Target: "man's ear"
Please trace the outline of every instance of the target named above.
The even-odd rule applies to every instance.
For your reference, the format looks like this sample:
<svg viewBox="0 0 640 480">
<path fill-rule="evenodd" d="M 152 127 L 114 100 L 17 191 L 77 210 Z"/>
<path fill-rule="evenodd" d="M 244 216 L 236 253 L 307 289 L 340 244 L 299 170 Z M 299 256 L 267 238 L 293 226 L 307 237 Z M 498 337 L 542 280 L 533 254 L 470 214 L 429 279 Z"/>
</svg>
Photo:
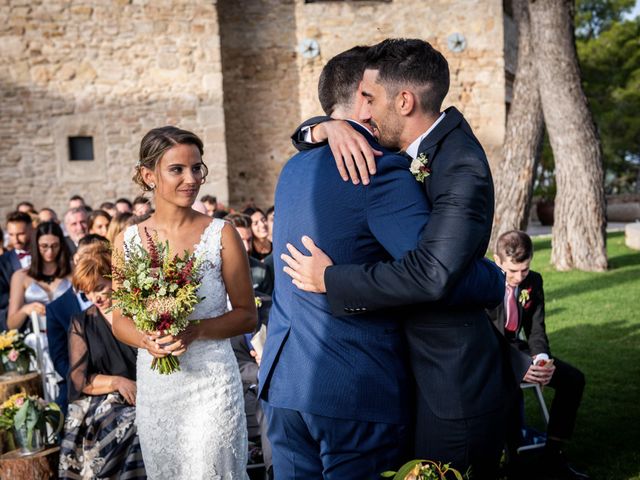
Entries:
<svg viewBox="0 0 640 480">
<path fill-rule="evenodd" d="M 403 116 L 408 116 L 412 114 L 417 107 L 416 98 L 412 91 L 406 90 L 401 90 L 398 94 L 396 100 L 396 104 L 398 112 Z"/>
<path fill-rule="evenodd" d="M 499 266 L 501 265 L 501 261 L 499 256 L 496 254 L 494 254 L 493 257 L 495 263 Z"/>
</svg>

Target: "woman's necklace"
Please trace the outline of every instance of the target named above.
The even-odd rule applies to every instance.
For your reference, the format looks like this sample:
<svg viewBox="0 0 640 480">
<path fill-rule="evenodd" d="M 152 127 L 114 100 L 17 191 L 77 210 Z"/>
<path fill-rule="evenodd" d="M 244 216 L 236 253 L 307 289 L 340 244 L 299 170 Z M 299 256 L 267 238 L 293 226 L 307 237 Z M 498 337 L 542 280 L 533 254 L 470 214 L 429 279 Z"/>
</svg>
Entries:
<svg viewBox="0 0 640 480">
<path fill-rule="evenodd" d="M 56 279 L 55 275 L 47 275 L 43 273 L 41 275 L 41 280 L 45 283 L 49 285 Z"/>
</svg>

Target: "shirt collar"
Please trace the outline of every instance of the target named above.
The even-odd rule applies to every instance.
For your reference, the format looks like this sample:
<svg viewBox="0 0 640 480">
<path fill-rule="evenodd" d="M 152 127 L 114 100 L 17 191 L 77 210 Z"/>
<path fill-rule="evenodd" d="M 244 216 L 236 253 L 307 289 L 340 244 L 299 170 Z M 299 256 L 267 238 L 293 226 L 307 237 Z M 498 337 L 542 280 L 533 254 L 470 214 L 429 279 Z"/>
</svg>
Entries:
<svg viewBox="0 0 640 480">
<path fill-rule="evenodd" d="M 431 126 L 428 130 L 410 144 L 408 148 L 406 149 L 406 153 L 411 156 L 412 159 L 415 159 L 418 155 L 418 150 L 421 143 L 424 138 L 426 138 L 443 119 L 445 116 L 445 112 L 442 112 L 439 117 Z"/>
</svg>

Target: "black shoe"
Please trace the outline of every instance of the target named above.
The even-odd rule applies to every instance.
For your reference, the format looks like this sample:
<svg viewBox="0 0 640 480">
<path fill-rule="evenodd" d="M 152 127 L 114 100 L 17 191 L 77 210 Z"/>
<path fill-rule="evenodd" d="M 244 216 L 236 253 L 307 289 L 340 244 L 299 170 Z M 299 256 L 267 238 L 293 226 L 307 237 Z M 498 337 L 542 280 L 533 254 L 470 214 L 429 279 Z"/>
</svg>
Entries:
<svg viewBox="0 0 640 480">
<path fill-rule="evenodd" d="M 569 464 L 562 453 L 557 453 L 553 454 L 545 453 L 542 458 L 542 465 L 545 473 L 551 476 L 551 477 L 563 480 L 589 480 L 590 478 L 587 474 L 579 471 Z"/>
</svg>

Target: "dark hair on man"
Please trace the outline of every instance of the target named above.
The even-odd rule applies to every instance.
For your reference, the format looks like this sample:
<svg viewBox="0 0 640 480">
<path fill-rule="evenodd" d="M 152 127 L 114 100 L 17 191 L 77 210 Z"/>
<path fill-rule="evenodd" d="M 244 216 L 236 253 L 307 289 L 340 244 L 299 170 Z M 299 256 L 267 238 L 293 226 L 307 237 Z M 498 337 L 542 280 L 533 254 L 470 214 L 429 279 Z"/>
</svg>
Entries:
<svg viewBox="0 0 640 480">
<path fill-rule="evenodd" d="M 99 210 L 110 210 L 115 209 L 115 203 L 111 202 L 104 202 L 99 206 Z"/>
<path fill-rule="evenodd" d="M 239 213 L 234 213 L 226 216 L 225 219 L 227 221 L 237 228 L 242 228 L 251 229 L 251 218 L 247 215 Z"/>
<path fill-rule="evenodd" d="M 387 39 L 376 45 L 369 48 L 366 60 L 366 69 L 378 70 L 378 83 L 382 84 L 389 96 L 394 97 L 404 85 L 410 85 L 415 87 L 421 110 L 425 113 L 439 113 L 443 101 L 449 89 L 450 79 L 448 63 L 444 56 L 427 42 L 417 39 Z"/>
<path fill-rule="evenodd" d="M 34 206 L 31 202 L 25 201 L 20 201 L 16 207 L 16 211 L 17 210 L 21 207 L 28 207 L 31 211 L 35 211 L 35 207 Z"/>
<path fill-rule="evenodd" d="M 15 212 L 10 212 L 7 216 L 7 223 L 24 223 L 28 225 L 32 225 L 32 221 L 31 217 L 28 213 L 17 211 L 13 211 Z"/>
<path fill-rule="evenodd" d="M 31 264 L 28 271 L 28 275 L 37 280 L 45 280 L 44 269 L 44 262 L 39 249 L 39 238 L 45 235 L 51 235 L 57 237 L 59 241 L 59 249 L 56 258 L 56 262 L 57 266 L 53 276 L 56 278 L 61 278 L 65 277 L 71 273 L 70 252 L 61 228 L 56 222 L 41 222 L 38 226 L 31 240 Z"/>
<path fill-rule="evenodd" d="M 132 208 L 132 204 L 127 198 L 121 197 L 122 198 L 118 198 L 115 202 L 115 204 L 122 203 L 128 204 L 129 208 Z M 114 206 L 115 208 L 115 205 Z"/>
<path fill-rule="evenodd" d="M 350 107 L 353 103 L 354 97 L 364 72 L 366 55 L 370 47 L 366 46 L 356 46 L 331 58 L 324 67 L 320 75 L 318 86 L 318 95 L 321 106 L 326 115 L 332 115 L 337 106 Z"/>
<path fill-rule="evenodd" d="M 97 234 L 93 234 L 89 233 L 82 238 L 78 242 L 78 248 L 95 244 L 102 244 L 108 247 L 110 244 L 108 239 L 102 236 Z"/>
<path fill-rule="evenodd" d="M 224 210 L 216 210 L 213 214 L 213 218 L 222 219 L 226 218 L 229 214 L 229 212 Z"/>
<path fill-rule="evenodd" d="M 143 196 L 138 196 L 134 199 L 133 203 L 133 206 L 140 204 L 151 204 L 150 199 L 147 198 Z"/>
<path fill-rule="evenodd" d="M 520 263 L 528 260 L 533 257 L 533 247 L 531 239 L 524 231 L 513 230 L 502 234 L 498 239 L 496 247 L 496 255 L 503 261 L 508 259 L 515 263 Z"/>
<path fill-rule="evenodd" d="M 205 195 L 201 197 L 200 201 L 203 203 L 210 203 L 212 204 L 217 203 L 217 199 L 215 196 L 209 195 Z"/>
<path fill-rule="evenodd" d="M 74 201 L 79 200 L 85 203 L 84 198 L 81 196 L 76 194 L 72 196 L 71 196 L 69 200 L 70 201 Z"/>
<path fill-rule="evenodd" d="M 266 214 L 267 217 L 272 213 L 275 211 L 275 207 L 273 205 L 267 209 Z"/>
</svg>

